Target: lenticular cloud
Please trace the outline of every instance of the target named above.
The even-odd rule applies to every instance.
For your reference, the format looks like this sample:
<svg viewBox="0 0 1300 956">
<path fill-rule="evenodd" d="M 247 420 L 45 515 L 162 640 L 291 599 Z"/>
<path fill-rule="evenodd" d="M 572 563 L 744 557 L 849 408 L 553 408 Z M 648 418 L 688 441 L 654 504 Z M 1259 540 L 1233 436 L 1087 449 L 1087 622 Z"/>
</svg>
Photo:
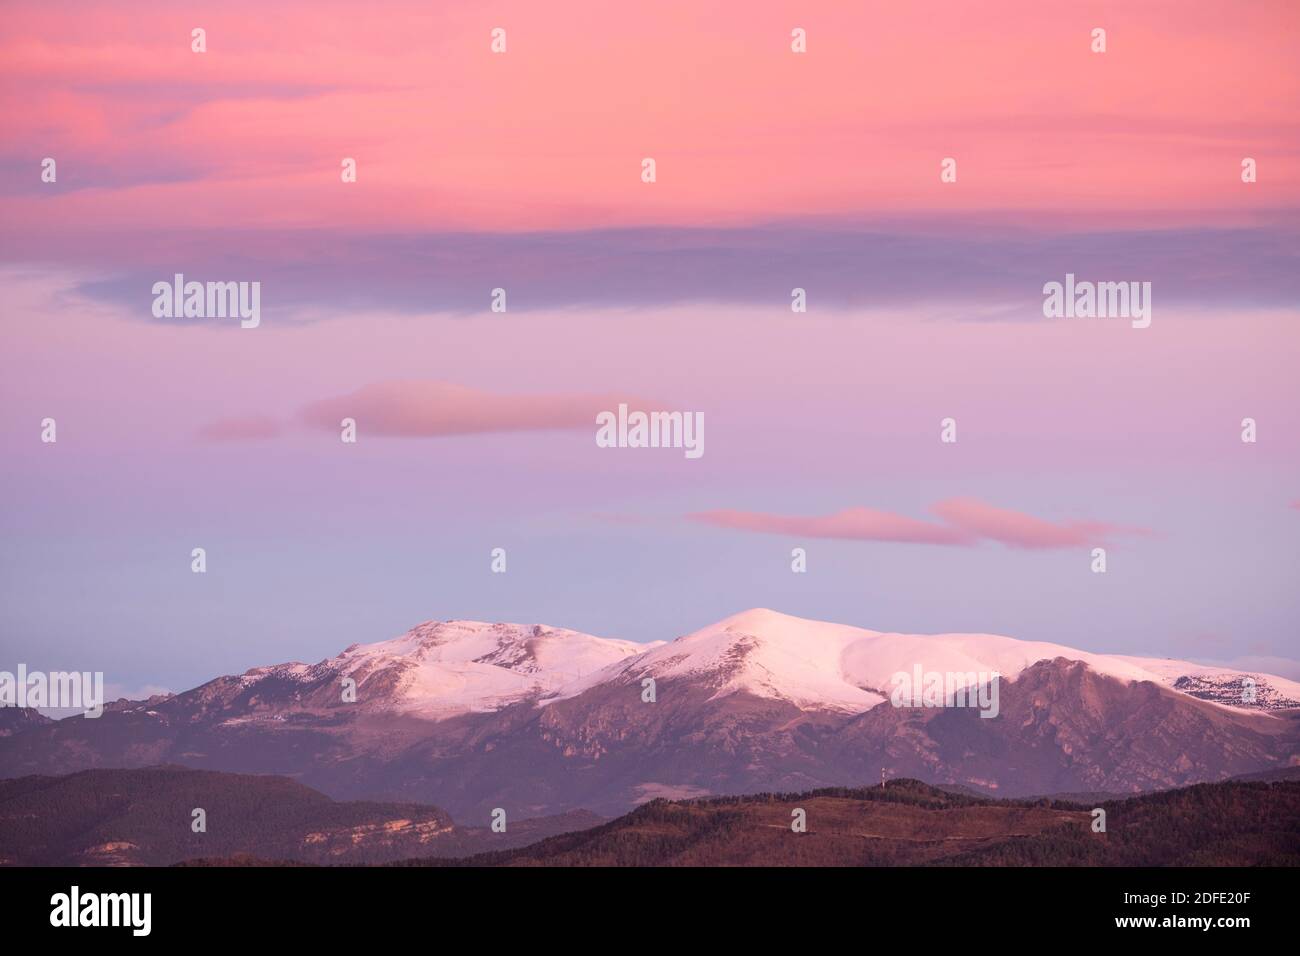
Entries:
<svg viewBox="0 0 1300 956">
<path fill-rule="evenodd" d="M 851 507 L 827 516 L 789 516 L 732 510 L 716 510 L 688 515 L 691 520 L 727 529 L 820 538 L 924 544 L 970 545 L 989 540 L 1014 548 L 1041 549 L 1073 547 L 1100 543 L 1117 534 L 1147 534 L 1146 529 L 1131 528 L 1100 521 L 1076 521 L 1056 523 L 1021 512 L 996 507 L 972 498 L 955 498 L 938 502 L 930 509 L 943 523 L 928 521 L 864 507 Z"/>
<path fill-rule="evenodd" d="M 393 437 L 431 437 L 512 431 L 593 428 L 596 414 L 628 398 L 589 394 L 560 394 L 504 395 L 441 381 L 392 381 L 364 386 L 351 394 L 312 402 L 301 410 L 298 417 L 308 425 L 335 430 L 344 416 L 354 418 L 371 433 Z"/>
</svg>

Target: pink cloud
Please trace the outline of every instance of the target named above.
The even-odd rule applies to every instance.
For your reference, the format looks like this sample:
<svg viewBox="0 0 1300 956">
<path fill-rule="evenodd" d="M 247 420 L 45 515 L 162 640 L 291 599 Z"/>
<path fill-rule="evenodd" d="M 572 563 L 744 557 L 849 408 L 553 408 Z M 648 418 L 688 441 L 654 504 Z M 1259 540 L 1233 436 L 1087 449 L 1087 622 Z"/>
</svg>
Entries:
<svg viewBox="0 0 1300 956">
<path fill-rule="evenodd" d="M 826 538 L 941 544 L 972 544 L 974 539 L 962 531 L 907 517 L 867 508 L 856 507 L 843 510 L 831 515 L 818 517 L 786 516 L 731 510 L 717 510 L 689 515 L 689 519 L 719 527 L 755 532 Z"/>
<path fill-rule="evenodd" d="M 282 430 L 280 423 L 273 419 L 263 416 L 245 416 L 218 420 L 204 425 L 199 430 L 199 437 L 211 441 L 232 441 L 269 439 L 279 436 Z"/>
<path fill-rule="evenodd" d="M 808 54 L 791 53 L 789 5 L 763 0 L 737 18 L 723 6 L 676 0 L 641 6 L 582 0 L 560 5 L 498 0 L 490 18 L 472 5 L 442 10 L 431 28 L 427 3 L 393 3 L 363 23 L 342 0 L 282 0 L 269 15 L 266 3 L 232 0 L 204 9 L 210 52 L 190 53 L 191 14 L 179 5 L 149 5 L 148 16 L 130 16 L 127 4 L 8 3 L 0 30 L 0 96 L 12 158 L 54 154 L 92 181 L 107 163 L 124 170 L 153 168 L 161 155 L 192 169 L 189 181 L 117 182 L 92 190 L 51 189 L 10 199 L 6 218 L 19 229 L 134 224 L 143 216 L 184 227 L 285 224 L 495 229 L 599 227 L 619 224 L 753 222 L 795 215 L 929 208 L 1105 211 L 1110 218 L 1153 210 L 1287 208 L 1300 196 L 1294 153 L 1294 2 L 1201 0 L 1170 29 L 1166 4 L 1114 4 L 1104 18 L 1113 46 L 1103 57 L 1090 52 L 1090 22 L 1065 5 L 1005 0 L 997 17 L 978 17 L 957 4 L 824 4 L 807 14 Z M 1275 157 L 1259 190 L 1243 190 L 1237 171 L 1242 156 Z M 937 162 L 946 155 L 960 160 L 960 185 L 941 186 Z M 651 190 L 639 182 L 640 161 L 650 150 L 659 162 L 659 180 Z M 488 30 L 499 23 L 509 29 L 509 55 L 490 54 Z M 361 175 L 355 188 L 340 188 L 339 161 L 358 157 Z M 500 150 L 501 123 L 512 128 L 512 149 Z M 395 133 L 392 116 L 420 116 Z M 457 77 L 457 96 L 443 95 L 448 76 Z M 684 68 L 664 76 L 666 56 Z"/>
<path fill-rule="evenodd" d="M 596 414 L 616 408 L 620 402 L 640 402 L 625 396 L 570 393 L 503 395 L 447 382 L 407 380 L 370 384 L 344 396 L 316 401 L 300 410 L 299 419 L 311 426 L 336 430 L 343 418 L 355 418 L 361 431 L 391 437 L 431 437 L 514 431 L 591 428 L 594 436 Z"/>
<path fill-rule="evenodd" d="M 1010 547 L 1033 549 L 1064 548 L 1098 543 L 1115 534 L 1146 534 L 1146 529 L 1129 528 L 1098 521 L 1078 521 L 1055 523 L 1020 512 L 996 507 L 972 498 L 956 498 L 942 501 L 932 506 L 931 511 L 950 525 L 976 538 L 997 541 Z"/>
<path fill-rule="evenodd" d="M 941 524 L 867 508 L 848 508 L 827 516 L 787 516 L 731 510 L 717 510 L 688 515 L 688 519 L 718 527 L 752 532 L 821 538 L 954 545 L 968 545 L 988 540 L 1023 549 L 1046 549 L 1095 545 L 1116 534 L 1146 534 L 1146 530 L 1093 521 L 1055 523 L 1020 512 L 995 507 L 975 499 L 959 498 L 938 502 L 930 510 L 945 522 Z"/>
</svg>

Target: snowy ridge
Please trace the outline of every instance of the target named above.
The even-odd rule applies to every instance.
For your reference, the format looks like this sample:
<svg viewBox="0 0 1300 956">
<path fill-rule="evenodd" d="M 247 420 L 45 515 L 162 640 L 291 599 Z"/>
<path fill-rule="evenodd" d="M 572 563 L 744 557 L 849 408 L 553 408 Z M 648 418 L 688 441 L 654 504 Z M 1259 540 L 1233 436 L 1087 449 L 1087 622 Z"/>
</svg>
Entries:
<svg viewBox="0 0 1300 956">
<path fill-rule="evenodd" d="M 339 655 L 315 665 L 289 664 L 251 670 L 239 679 L 248 685 L 272 677 L 303 683 L 336 677 L 350 677 L 357 682 L 358 702 L 367 709 L 392 711 L 431 719 L 465 713 L 494 711 L 521 701 L 556 694 L 613 663 L 645 650 L 648 645 L 597 637 L 572 630 L 542 626 L 466 621 L 427 622 L 396 638 L 378 643 L 352 645 Z"/>
<path fill-rule="evenodd" d="M 641 644 L 545 626 L 467 621 L 427 622 L 392 640 L 352 647 L 316 665 L 286 664 L 250 670 L 238 679 L 247 687 L 269 679 L 305 684 L 349 676 L 356 681 L 362 707 L 436 719 L 467 713 L 490 712 L 528 700 L 540 706 L 572 698 L 594 687 L 651 676 L 658 680 L 686 679 L 711 689 L 716 699 L 740 692 L 787 701 L 802 709 L 861 714 L 888 698 L 895 673 L 921 669 L 964 675 L 997 673 L 1009 681 L 1038 661 L 1061 657 L 1082 662 L 1096 672 L 1125 681 L 1151 681 L 1181 693 L 1233 709 L 1274 710 L 1300 706 L 1300 683 L 1278 677 L 1174 660 L 1098 654 L 1047 642 L 1023 641 L 999 635 L 958 633 L 927 635 L 889 633 L 794 617 L 765 609 L 751 609 L 669 642 Z M 1258 703 L 1242 704 L 1241 689 L 1245 676 L 1258 682 Z"/>
<path fill-rule="evenodd" d="M 1098 654 L 1048 642 L 1023 641 L 999 635 L 962 633 L 925 635 L 878 632 L 839 624 L 802 619 L 766 609 L 751 609 L 648 651 L 618 666 L 617 670 L 660 679 L 689 678 L 704 680 L 715 688 L 715 698 L 741 692 L 789 701 L 801 708 L 860 713 L 885 700 L 893 687 L 893 674 L 915 668 L 965 675 L 996 672 L 1009 681 L 1038 661 L 1060 657 L 1081 661 L 1096 672 L 1128 682 L 1149 681 L 1236 709 L 1260 709 L 1240 706 L 1241 678 L 1251 676 L 1258 680 L 1261 705 L 1300 706 L 1300 683 L 1269 675 L 1255 674 L 1180 661 Z M 1197 678 L 1212 679 L 1213 689 Z"/>
<path fill-rule="evenodd" d="M 469 621 L 427 622 L 395 640 L 351 648 L 341 656 L 341 672 L 358 680 L 358 686 L 378 671 L 399 671 L 392 699 L 395 708 L 421 717 L 496 710 L 520 701 L 554 694 L 611 664 L 645 649 L 644 645 L 598 637 L 566 629 L 512 624 L 491 624 Z"/>
</svg>

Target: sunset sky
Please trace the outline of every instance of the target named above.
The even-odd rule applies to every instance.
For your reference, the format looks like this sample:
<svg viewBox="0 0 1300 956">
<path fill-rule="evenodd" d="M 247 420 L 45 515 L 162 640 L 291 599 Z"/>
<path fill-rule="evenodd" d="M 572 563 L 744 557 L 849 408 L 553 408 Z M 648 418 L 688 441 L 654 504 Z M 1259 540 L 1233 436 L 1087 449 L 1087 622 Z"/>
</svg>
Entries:
<svg viewBox="0 0 1300 956">
<path fill-rule="evenodd" d="M 669 639 L 752 605 L 885 631 L 985 631 L 1103 651 L 1224 661 L 1300 677 L 1300 7 L 1293 3 L 906 3 L 396 3 L 381 17 L 361 4 L 286 2 L 8 4 L 0 21 L 0 342 L 0 668 L 101 670 L 121 692 L 179 688 L 282 659 L 314 661 L 435 617 L 538 622 L 635 640 Z M 704 412 L 706 454 L 596 447 L 594 414 L 619 404 Z M 1116 319 L 1044 319 L 1042 285 L 1065 277 L 1153 283 L 1151 328 Z M 261 282 L 262 322 L 153 318 L 151 286 L 173 277 Z M 358 443 L 340 443 L 336 420 L 357 417 Z M 808 549 L 808 573 L 790 573 L 791 548 Z M 1109 549 L 1106 575 L 1088 569 L 1095 546 Z M 807 289 L 808 313 L 791 313 L 791 288 Z M 207 549 L 208 573 L 190 573 L 193 547 Z M 495 547 L 507 549 L 508 573 L 489 573 Z M 957 419 L 957 444 L 938 441 L 945 417 Z M 488 311 L 495 287 L 507 289 L 508 312 Z M 957 159 L 957 183 L 939 181 L 944 157 Z M 1258 421 L 1258 442 L 1240 441 L 1244 417 Z M 57 419 L 58 443 L 40 441 L 45 417 Z M 340 181 L 342 158 L 357 160 L 357 182 Z M 1258 182 L 1242 183 L 1242 158 L 1256 159 Z M 790 51 L 793 28 L 807 30 L 807 53 Z M 1107 52 L 1090 52 L 1093 28 L 1107 30 Z M 506 29 L 507 53 L 489 49 L 494 27 Z M 207 53 L 191 52 L 192 28 L 205 29 Z M 657 182 L 641 182 L 643 158 L 656 159 Z M 43 158 L 57 160 L 57 181 L 41 181 Z"/>
</svg>

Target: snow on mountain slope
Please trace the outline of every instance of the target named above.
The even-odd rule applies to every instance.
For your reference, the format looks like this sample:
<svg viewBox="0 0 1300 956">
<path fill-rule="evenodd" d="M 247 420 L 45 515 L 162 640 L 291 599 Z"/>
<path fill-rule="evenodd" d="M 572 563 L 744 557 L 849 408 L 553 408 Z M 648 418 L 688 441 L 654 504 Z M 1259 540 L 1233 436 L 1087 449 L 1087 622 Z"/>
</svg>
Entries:
<svg viewBox="0 0 1300 956">
<path fill-rule="evenodd" d="M 996 673 L 1009 680 L 1039 660 L 1062 657 L 1083 662 L 1099 673 L 1125 681 L 1152 681 L 1189 693 L 1186 676 L 1217 672 L 1189 662 L 1136 658 L 1092 653 L 1052 643 L 1026 641 L 990 634 L 949 634 L 921 635 L 877 632 L 849 626 L 797 618 L 766 609 L 753 608 L 607 668 L 610 673 L 626 672 L 658 679 L 694 678 L 716 688 L 715 698 L 738 692 L 788 700 L 803 709 L 825 709 L 853 713 L 863 712 L 889 697 L 895 673 L 921 669 L 963 675 Z M 1219 668 L 1223 695 L 1191 694 L 1226 706 L 1237 702 L 1229 692 L 1234 686 L 1238 698 L 1241 673 Z M 1300 705 L 1300 687 L 1284 679 L 1258 674 L 1262 680 Z"/>
<path fill-rule="evenodd" d="M 327 677 L 350 677 L 356 681 L 358 702 L 368 709 L 384 710 L 431 718 L 445 717 L 460 713 L 493 711 L 520 701 L 556 693 L 615 662 L 644 651 L 648 645 L 597 637 L 566 629 L 541 626 L 464 621 L 428 622 L 392 640 L 350 647 L 337 656 L 315 665 L 292 664 L 249 671 L 240 680 L 256 682 L 271 677 L 303 683 Z"/>
<path fill-rule="evenodd" d="M 1172 659 L 1128 657 L 1118 657 L 1114 659 L 1132 662 L 1155 676 L 1151 679 L 1189 695 L 1229 706 L 1238 706 L 1241 702 L 1243 678 L 1251 678 L 1256 684 L 1257 709 L 1286 709 L 1300 707 L 1300 682 L 1256 671 L 1247 671 L 1216 665 L 1208 665 Z"/>
<path fill-rule="evenodd" d="M 852 645 L 868 633 L 853 627 L 800 619 L 759 608 L 738 614 L 637 656 L 618 669 L 661 680 L 687 677 L 704 680 L 717 688 L 714 698 L 744 691 L 760 696 L 785 699 L 804 709 L 827 709 L 855 713 L 869 709 L 885 699 L 870 688 L 884 685 L 861 682 L 845 670 L 844 659 Z"/>
<path fill-rule="evenodd" d="M 466 621 L 427 622 L 392 640 L 352 647 L 316 665 L 288 664 L 250 670 L 239 679 L 244 686 L 313 685 L 326 688 L 308 701 L 334 706 L 340 677 L 356 680 L 362 708 L 439 719 L 457 714 L 491 712 L 528 699 L 544 706 L 613 681 L 651 676 L 659 680 L 687 679 L 712 689 L 715 700 L 739 692 L 788 701 L 802 709 L 859 714 L 888 699 L 897 672 L 940 672 L 986 679 L 995 672 L 1008 681 L 1036 662 L 1059 657 L 1081 661 L 1096 672 L 1128 682 L 1149 681 L 1224 707 L 1272 710 L 1300 706 L 1300 684 L 1277 677 L 1179 661 L 1097 654 L 1053 643 L 1025 641 L 992 634 L 907 634 L 882 632 L 795 617 L 764 609 L 750 609 L 668 643 L 640 644 L 538 625 L 500 624 Z M 1243 676 L 1258 681 L 1258 703 L 1247 706 L 1240 701 Z"/>
</svg>

